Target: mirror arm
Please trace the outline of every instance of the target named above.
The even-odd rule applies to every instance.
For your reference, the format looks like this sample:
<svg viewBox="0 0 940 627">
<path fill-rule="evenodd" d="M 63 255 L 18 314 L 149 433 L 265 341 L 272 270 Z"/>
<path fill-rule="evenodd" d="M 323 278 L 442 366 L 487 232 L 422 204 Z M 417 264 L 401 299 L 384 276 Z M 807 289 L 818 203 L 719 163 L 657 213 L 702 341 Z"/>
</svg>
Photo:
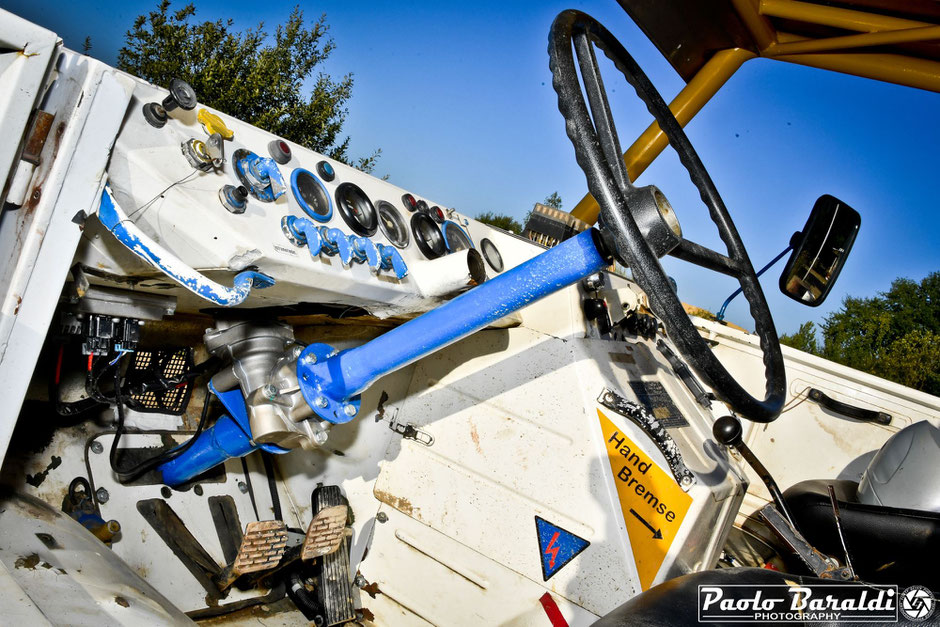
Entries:
<svg viewBox="0 0 940 627">
<path fill-rule="evenodd" d="M 799 233 L 797 233 L 791 240 L 790 244 L 761 269 L 756 272 L 755 276 L 759 277 L 793 249 L 793 241 Z M 739 287 L 725 300 L 716 316 L 716 318 L 719 322 L 724 320 L 725 313 L 728 306 L 733 299 L 742 292 L 742 288 Z"/>
</svg>

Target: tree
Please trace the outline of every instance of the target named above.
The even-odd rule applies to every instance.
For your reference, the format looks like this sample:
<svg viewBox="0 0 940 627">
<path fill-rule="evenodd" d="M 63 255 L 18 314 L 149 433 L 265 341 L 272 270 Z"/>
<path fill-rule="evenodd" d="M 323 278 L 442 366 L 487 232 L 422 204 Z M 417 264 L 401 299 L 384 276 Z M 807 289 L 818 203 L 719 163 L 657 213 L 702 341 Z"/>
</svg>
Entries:
<svg viewBox="0 0 940 627">
<path fill-rule="evenodd" d="M 91 36 L 86 36 L 82 46 L 82 54 L 88 55 L 92 48 L 92 41 Z"/>
<path fill-rule="evenodd" d="M 507 215 L 499 214 L 489 211 L 480 214 L 476 216 L 476 220 L 489 225 L 517 234 L 521 234 L 523 230 L 522 225 L 513 218 Z"/>
<path fill-rule="evenodd" d="M 936 395 L 940 395 L 940 272 L 932 272 L 919 283 L 905 278 L 896 279 L 889 290 L 871 298 L 845 297 L 841 309 L 828 315 L 821 326 L 823 342 L 821 347 L 817 343 L 812 323 L 803 324 L 796 334 L 781 337 L 781 342 L 804 350 L 816 348 L 810 351 L 836 362 Z"/>
<path fill-rule="evenodd" d="M 323 15 L 308 27 L 301 8 L 295 7 L 286 23 L 277 26 L 272 42 L 262 24 L 243 31 L 234 31 L 232 19 L 196 22 L 194 4 L 188 4 L 176 11 L 170 11 L 171 0 L 161 0 L 156 10 L 136 18 L 118 55 L 118 68 L 156 84 L 167 86 L 173 78 L 181 78 L 192 86 L 202 103 L 342 162 L 349 163 L 349 137 L 341 135 L 353 84 L 352 74 L 347 74 L 337 81 L 321 72 L 313 74 L 335 48 Z M 381 151 L 376 150 L 372 155 L 356 160 L 352 165 L 371 173 Z M 311 88 L 305 87 L 309 78 L 314 80 Z"/>
<path fill-rule="evenodd" d="M 562 199 L 556 191 L 547 197 L 546 197 L 542 204 L 560 210 L 562 209 Z"/>
<path fill-rule="evenodd" d="M 819 354 L 819 347 L 814 322 L 808 321 L 800 326 L 799 330 L 793 334 L 788 335 L 786 334 L 780 336 L 780 343 L 811 354 Z"/>
</svg>

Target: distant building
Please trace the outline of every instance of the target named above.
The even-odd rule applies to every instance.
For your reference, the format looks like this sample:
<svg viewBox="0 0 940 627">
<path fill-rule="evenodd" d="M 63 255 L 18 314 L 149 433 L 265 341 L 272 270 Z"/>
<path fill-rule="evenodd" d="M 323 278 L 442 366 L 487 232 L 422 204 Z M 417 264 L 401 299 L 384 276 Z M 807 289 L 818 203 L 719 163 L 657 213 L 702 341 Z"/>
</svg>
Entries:
<svg viewBox="0 0 940 627">
<path fill-rule="evenodd" d="M 589 228 L 589 224 L 564 211 L 541 204 L 536 203 L 523 230 L 523 236 L 544 247 L 550 248 L 567 239 Z"/>
</svg>

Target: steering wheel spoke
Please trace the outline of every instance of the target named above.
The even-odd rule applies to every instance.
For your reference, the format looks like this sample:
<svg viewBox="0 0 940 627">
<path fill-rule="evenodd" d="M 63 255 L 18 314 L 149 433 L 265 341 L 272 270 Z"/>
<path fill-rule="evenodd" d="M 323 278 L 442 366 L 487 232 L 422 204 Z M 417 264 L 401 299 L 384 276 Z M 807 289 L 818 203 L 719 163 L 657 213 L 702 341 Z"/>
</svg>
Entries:
<svg viewBox="0 0 940 627">
<path fill-rule="evenodd" d="M 672 256 L 716 272 L 738 279 L 743 273 L 739 263 L 725 255 L 687 239 L 683 239 L 679 245 L 668 254 Z"/>
<path fill-rule="evenodd" d="M 589 190 L 599 204 L 601 220 L 614 245 L 618 257 L 630 265 L 637 283 L 649 294 L 669 334 L 687 361 L 723 400 L 743 416 L 757 422 L 770 422 L 779 415 L 787 391 L 782 353 L 767 303 L 737 230 L 708 173 L 672 112 L 633 58 L 608 30 L 588 15 L 574 10 L 563 11 L 553 23 L 549 38 L 550 63 L 560 111 L 565 119 L 567 133 L 574 146 L 577 161 L 585 173 Z M 727 250 L 727 256 L 682 237 L 677 226 L 674 234 L 649 228 L 649 199 L 660 193 L 654 188 L 635 188 L 629 180 L 594 48 L 601 49 L 634 89 L 669 140 L 703 200 Z M 750 306 L 762 352 L 765 369 L 765 397 L 761 401 L 747 392 L 720 362 L 692 324 L 658 259 L 665 253 L 737 279 Z"/>
</svg>

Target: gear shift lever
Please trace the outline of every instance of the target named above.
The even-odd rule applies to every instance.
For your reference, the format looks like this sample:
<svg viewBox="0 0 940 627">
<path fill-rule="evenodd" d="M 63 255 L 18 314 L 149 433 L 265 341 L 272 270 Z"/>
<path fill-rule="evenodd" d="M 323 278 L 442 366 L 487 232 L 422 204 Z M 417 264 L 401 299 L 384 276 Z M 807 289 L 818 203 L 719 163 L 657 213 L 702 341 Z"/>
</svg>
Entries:
<svg viewBox="0 0 940 627">
<path fill-rule="evenodd" d="M 796 527 L 786 505 L 782 494 L 769 472 L 742 440 L 743 429 L 740 420 L 736 417 L 728 415 L 717 419 L 713 425 L 713 436 L 717 442 L 723 445 L 732 447 L 742 456 L 755 472 L 769 491 L 776 506 L 794 528 Z"/>
</svg>

